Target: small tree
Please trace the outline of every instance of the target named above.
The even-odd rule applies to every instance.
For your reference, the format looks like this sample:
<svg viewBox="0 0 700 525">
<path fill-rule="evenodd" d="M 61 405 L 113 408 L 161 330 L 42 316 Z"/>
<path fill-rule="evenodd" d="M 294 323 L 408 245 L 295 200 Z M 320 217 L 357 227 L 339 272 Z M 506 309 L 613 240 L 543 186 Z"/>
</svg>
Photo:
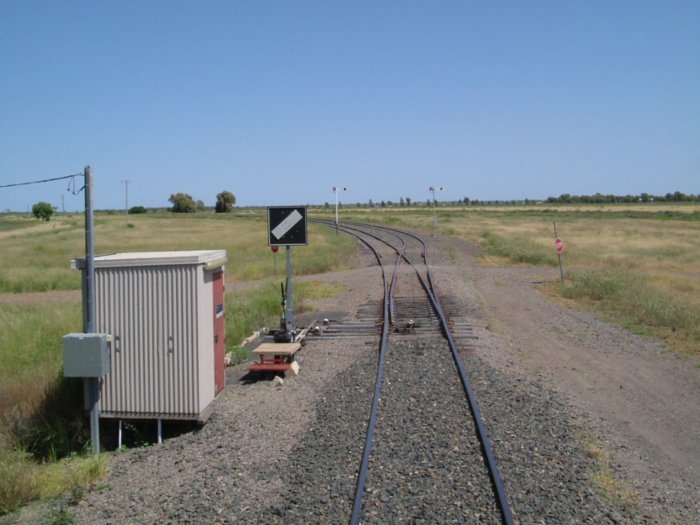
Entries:
<svg viewBox="0 0 700 525">
<path fill-rule="evenodd" d="M 236 199 L 235 195 L 228 191 L 223 191 L 217 194 L 216 198 L 215 211 L 217 213 L 223 213 L 230 212 L 235 204 L 236 203 Z"/>
<path fill-rule="evenodd" d="M 138 205 L 140 206 L 134 206 L 130 208 L 129 208 L 128 212 L 130 215 L 137 214 L 143 214 L 147 213 L 147 209 L 143 206 Z"/>
<path fill-rule="evenodd" d="M 192 196 L 188 194 L 184 193 L 178 193 L 176 194 L 171 194 L 169 200 L 173 205 L 171 211 L 175 213 L 194 213 L 196 209 L 196 205 L 194 200 Z"/>
<path fill-rule="evenodd" d="M 49 221 L 54 212 L 54 207 L 50 204 L 42 201 L 33 205 L 32 210 L 33 215 L 38 219 L 45 221 Z"/>
<path fill-rule="evenodd" d="M 205 203 L 203 201 L 199 200 L 197 200 L 196 203 L 196 211 L 205 211 L 206 209 Z"/>
</svg>

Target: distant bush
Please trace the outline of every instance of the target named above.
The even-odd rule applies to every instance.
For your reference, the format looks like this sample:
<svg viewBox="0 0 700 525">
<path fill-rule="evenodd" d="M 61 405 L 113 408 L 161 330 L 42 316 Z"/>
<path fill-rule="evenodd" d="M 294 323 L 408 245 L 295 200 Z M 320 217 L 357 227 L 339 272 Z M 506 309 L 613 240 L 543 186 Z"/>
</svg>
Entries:
<svg viewBox="0 0 700 525">
<path fill-rule="evenodd" d="M 129 209 L 129 214 L 143 214 L 147 213 L 147 209 L 145 207 L 141 206 L 134 206 L 130 208 Z"/>
<path fill-rule="evenodd" d="M 171 194 L 169 200 L 173 205 L 171 211 L 177 213 L 194 213 L 196 210 L 196 204 L 192 196 L 188 194 L 184 193 L 179 193 L 175 194 Z"/>
<path fill-rule="evenodd" d="M 216 198 L 215 213 L 225 213 L 231 211 L 232 207 L 236 203 L 236 199 L 235 195 L 228 191 L 223 191 L 217 194 Z"/>
<path fill-rule="evenodd" d="M 33 205 L 32 210 L 33 215 L 37 218 L 45 221 L 49 221 L 54 212 L 54 207 L 50 204 L 42 201 Z"/>
</svg>

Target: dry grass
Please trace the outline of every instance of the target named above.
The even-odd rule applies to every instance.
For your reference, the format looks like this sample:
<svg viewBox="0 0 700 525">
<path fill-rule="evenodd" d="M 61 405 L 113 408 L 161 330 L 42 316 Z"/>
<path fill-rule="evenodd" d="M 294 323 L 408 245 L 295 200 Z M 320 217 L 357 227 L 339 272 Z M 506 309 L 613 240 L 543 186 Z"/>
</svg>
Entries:
<svg viewBox="0 0 700 525">
<path fill-rule="evenodd" d="M 81 499 L 84 487 L 101 479 L 108 473 L 110 464 L 109 457 L 104 454 L 85 456 L 73 456 L 56 462 L 46 463 L 39 466 L 39 479 L 38 488 L 41 498 L 54 498 L 70 491 L 75 504 Z"/>
<path fill-rule="evenodd" d="M 82 499 L 87 486 L 103 478 L 109 470 L 109 460 L 105 455 L 89 456 L 74 456 L 56 462 L 36 463 L 24 452 L 0 447 L 0 516 L 11 512 L 29 502 L 38 498 L 54 498 L 63 494 L 70 494 L 72 503 L 76 504 Z"/>
<path fill-rule="evenodd" d="M 592 475 L 592 480 L 603 497 L 615 505 L 622 505 L 630 507 L 634 507 L 638 506 L 638 496 L 636 492 L 614 476 L 611 470 L 611 465 L 609 452 L 591 441 L 584 442 L 585 452 L 595 461 L 595 470 Z"/>
<path fill-rule="evenodd" d="M 563 261 L 570 288 L 553 288 L 558 295 L 564 293 L 585 307 L 602 308 L 613 319 L 639 331 L 660 336 L 681 352 L 700 355 L 700 204 L 663 204 L 639 205 L 552 205 L 501 207 L 465 207 L 437 208 L 437 229 L 440 233 L 472 240 L 482 246 L 482 262 L 486 264 L 517 264 L 558 266 L 558 260 L 554 248 L 554 219 L 565 245 Z M 344 215 L 346 220 L 375 221 L 428 231 L 432 230 L 432 211 L 425 208 L 419 210 L 394 208 L 389 210 L 347 210 Z"/>
<path fill-rule="evenodd" d="M 267 244 L 267 220 L 264 210 L 232 214 L 173 214 L 169 213 L 134 215 L 129 218 L 131 227 L 126 227 L 123 215 L 97 215 L 95 221 L 95 250 L 97 254 L 119 252 L 224 249 L 228 252 L 227 279 L 235 281 L 258 280 L 273 276 L 273 257 Z M 0 293 L 41 292 L 51 290 L 78 290 L 80 286 L 79 274 L 69 269 L 72 257 L 84 255 L 84 233 L 82 216 L 61 217 L 49 224 L 55 227 L 9 231 L 0 256 L 0 265 L 3 269 L 0 279 Z M 353 242 L 344 236 L 330 235 L 325 227 L 309 225 L 309 246 L 294 249 L 294 270 L 296 274 L 313 274 L 344 266 L 347 254 L 353 249 Z M 278 262 L 284 265 L 284 254 L 280 253 Z"/>
<path fill-rule="evenodd" d="M 62 335 L 82 329 L 79 292 L 58 292 L 50 294 L 50 301 L 44 293 L 25 294 L 19 292 L 45 292 L 51 290 L 80 290 L 80 275 L 70 269 L 70 259 L 84 254 L 83 218 L 77 215 L 59 217 L 47 224 L 38 224 L 20 218 L 0 220 L 0 232 L 3 236 L 3 249 L 0 253 L 0 293 L 15 292 L 0 299 L 0 479 L 0 514 L 36 497 L 49 497 L 68 491 L 80 492 L 82 485 L 103 472 L 101 464 L 75 458 L 67 461 L 55 461 L 85 447 L 88 434 L 81 408 L 82 391 L 80 383 L 61 378 L 62 354 Z M 128 228 L 123 216 L 98 214 L 95 221 L 96 253 L 171 250 L 226 249 L 228 254 L 227 281 L 260 281 L 267 284 L 266 290 L 241 294 L 227 293 L 227 339 L 231 347 L 254 328 L 278 319 L 280 311 L 279 286 L 284 270 L 284 254 L 280 255 L 277 277 L 273 271 L 273 258 L 267 243 L 267 224 L 264 209 L 253 213 L 176 215 L 167 213 L 130 216 Z M 345 236 L 338 236 L 326 228 L 310 226 L 310 246 L 294 248 L 294 275 L 319 273 L 345 267 L 356 243 Z M 303 311 L 305 297 L 323 297 L 338 293 L 333 287 L 304 282 L 295 289 L 299 311 Z"/>
</svg>

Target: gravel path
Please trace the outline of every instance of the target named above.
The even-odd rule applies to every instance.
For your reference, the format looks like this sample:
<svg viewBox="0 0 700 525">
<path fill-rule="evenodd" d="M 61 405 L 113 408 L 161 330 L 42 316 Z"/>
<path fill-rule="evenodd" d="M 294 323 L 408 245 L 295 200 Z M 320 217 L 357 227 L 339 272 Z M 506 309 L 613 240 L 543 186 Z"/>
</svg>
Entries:
<svg viewBox="0 0 700 525">
<path fill-rule="evenodd" d="M 244 365 L 227 370 L 228 387 L 217 400 L 213 416 L 200 430 L 169 439 L 163 443 L 114 455 L 111 475 L 70 509 L 79 524 L 157 523 L 346 523 L 349 518 L 376 370 L 378 336 L 367 334 L 356 337 L 330 340 L 314 337 L 299 354 L 300 376 L 287 378 L 279 388 L 268 380 L 246 381 Z M 498 318 L 478 289 L 481 278 L 471 265 L 472 245 L 436 237 L 431 240 L 430 254 L 439 286 L 459 298 L 467 315 L 474 320 L 480 338 L 474 351 L 462 353 L 490 434 L 514 514 L 519 523 L 698 523 L 697 485 L 690 479 L 668 480 L 669 491 L 662 491 L 663 483 L 643 478 L 633 499 L 620 499 L 596 482 L 601 473 L 601 461 L 586 445 L 593 442 L 610 452 L 610 478 L 625 481 L 632 474 L 624 452 L 646 458 L 646 450 L 598 417 L 598 407 L 577 402 L 549 374 L 533 368 L 526 351 L 533 342 L 515 341 L 508 330 L 509 317 Z M 391 345 L 372 465 L 385 467 L 370 471 L 364 517 L 366 523 L 493 523 L 498 521 L 483 481 L 483 468 L 471 460 L 478 447 L 467 424 L 466 402 L 460 409 L 455 381 L 448 372 L 450 360 L 441 341 L 409 336 L 395 336 Z M 339 300 L 317 302 L 318 316 L 352 321 L 363 304 L 381 299 L 379 272 L 365 253 L 356 259 L 356 270 L 315 277 L 343 284 L 347 290 Z M 539 306 L 540 296 L 529 298 L 523 291 L 519 312 Z M 605 339 L 605 330 L 596 333 L 597 345 L 610 348 L 620 339 Z M 650 463 L 648 472 L 669 474 L 662 464 Z M 20 523 L 36 523 L 20 515 Z M 51 503 L 54 508 L 66 503 L 61 500 Z"/>
</svg>

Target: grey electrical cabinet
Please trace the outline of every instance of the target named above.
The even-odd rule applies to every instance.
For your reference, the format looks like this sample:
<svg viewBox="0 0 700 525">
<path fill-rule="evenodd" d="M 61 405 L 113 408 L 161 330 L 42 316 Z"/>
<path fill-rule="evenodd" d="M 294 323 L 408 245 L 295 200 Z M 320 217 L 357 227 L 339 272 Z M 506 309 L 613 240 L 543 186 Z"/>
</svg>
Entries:
<svg viewBox="0 0 700 525">
<path fill-rule="evenodd" d="M 211 403 L 225 386 L 224 279 L 224 265 L 227 261 L 226 250 L 120 253 L 95 257 L 95 329 L 112 335 L 110 362 L 111 370 L 102 380 L 100 394 L 100 416 L 120 418 L 189 419 L 203 421 L 208 417 Z M 73 268 L 85 269 L 84 259 L 73 260 Z"/>
<path fill-rule="evenodd" d="M 63 347 L 64 377 L 98 378 L 107 374 L 110 370 L 109 343 L 111 339 L 108 334 L 90 333 L 71 333 L 63 336 Z"/>
</svg>

